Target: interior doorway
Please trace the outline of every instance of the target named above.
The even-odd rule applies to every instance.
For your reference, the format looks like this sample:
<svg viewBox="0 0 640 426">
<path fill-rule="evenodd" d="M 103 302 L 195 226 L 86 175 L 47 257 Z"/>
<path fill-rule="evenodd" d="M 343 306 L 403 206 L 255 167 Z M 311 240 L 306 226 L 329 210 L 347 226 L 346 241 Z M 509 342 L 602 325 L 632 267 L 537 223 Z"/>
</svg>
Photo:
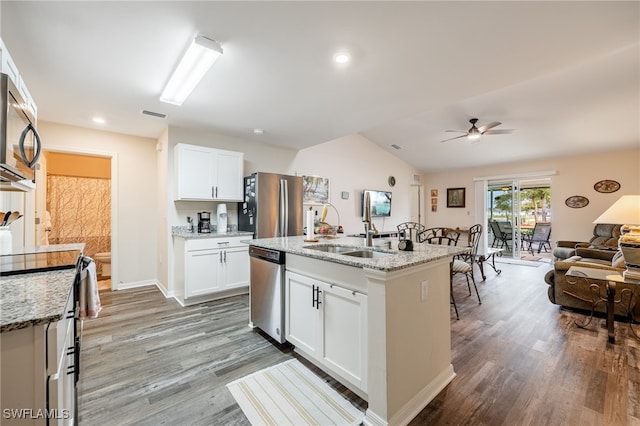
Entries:
<svg viewBox="0 0 640 426">
<path fill-rule="evenodd" d="M 547 224 L 550 230 L 552 213 L 551 198 L 551 178 L 529 178 L 515 179 L 503 179 L 489 180 L 487 185 L 486 218 L 488 233 L 488 246 L 503 249 L 503 255 L 514 259 L 535 260 L 551 260 L 551 242 L 545 243 L 536 242 L 534 253 L 530 252 L 531 238 L 536 230 L 536 224 Z"/>
<path fill-rule="evenodd" d="M 111 158 L 107 157 L 61 152 L 44 151 L 43 183 L 39 189 L 37 213 L 40 220 L 37 231 L 41 244 L 62 244 L 85 243 L 84 255 L 93 258 L 96 262 L 100 290 L 111 289 L 111 283 L 112 199 L 111 175 L 112 171 Z"/>
</svg>

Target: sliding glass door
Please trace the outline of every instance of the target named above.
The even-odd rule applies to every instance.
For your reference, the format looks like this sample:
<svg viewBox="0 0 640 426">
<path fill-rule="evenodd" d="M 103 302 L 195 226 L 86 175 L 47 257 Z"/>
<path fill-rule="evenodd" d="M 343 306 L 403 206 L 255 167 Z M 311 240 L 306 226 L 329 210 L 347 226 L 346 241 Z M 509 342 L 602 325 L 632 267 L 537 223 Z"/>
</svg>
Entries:
<svg viewBox="0 0 640 426">
<path fill-rule="evenodd" d="M 518 181 L 512 180 L 488 181 L 487 206 L 487 221 L 489 232 L 488 246 L 494 248 L 499 248 L 503 249 L 503 256 L 507 256 L 516 258 L 520 258 L 520 230 L 519 226 L 520 208 L 520 194 L 518 188 Z"/>
<path fill-rule="evenodd" d="M 523 234 L 526 240 L 527 236 L 532 234 L 536 223 L 549 223 L 551 219 L 551 182 L 549 178 L 539 178 L 535 179 L 505 179 L 488 181 L 487 192 L 487 203 L 488 247 L 503 248 L 503 255 L 519 259 L 526 254 L 528 246 L 525 240 L 523 248 Z"/>
</svg>

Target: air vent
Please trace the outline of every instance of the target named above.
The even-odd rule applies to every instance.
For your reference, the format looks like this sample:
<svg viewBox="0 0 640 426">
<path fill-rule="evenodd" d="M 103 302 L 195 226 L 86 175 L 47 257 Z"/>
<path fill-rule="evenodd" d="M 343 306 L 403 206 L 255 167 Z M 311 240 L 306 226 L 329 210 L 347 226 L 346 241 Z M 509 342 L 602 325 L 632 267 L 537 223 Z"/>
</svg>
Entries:
<svg viewBox="0 0 640 426">
<path fill-rule="evenodd" d="M 158 118 L 165 119 L 167 118 L 167 115 L 162 113 L 159 113 L 151 111 L 146 110 L 142 110 L 141 112 L 143 115 L 147 115 Z"/>
<path fill-rule="evenodd" d="M 391 146 L 396 149 L 398 150 L 402 148 L 400 146 L 396 144 L 392 144 Z"/>
</svg>

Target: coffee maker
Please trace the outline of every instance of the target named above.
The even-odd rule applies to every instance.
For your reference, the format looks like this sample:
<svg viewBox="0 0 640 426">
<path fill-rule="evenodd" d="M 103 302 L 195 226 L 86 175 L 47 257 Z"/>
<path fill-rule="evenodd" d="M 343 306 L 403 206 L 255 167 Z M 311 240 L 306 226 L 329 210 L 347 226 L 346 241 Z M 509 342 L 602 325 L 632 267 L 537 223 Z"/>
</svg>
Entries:
<svg viewBox="0 0 640 426">
<path fill-rule="evenodd" d="M 199 212 L 198 215 L 198 232 L 201 233 L 210 233 L 211 231 L 211 224 L 210 220 L 211 212 Z"/>
</svg>

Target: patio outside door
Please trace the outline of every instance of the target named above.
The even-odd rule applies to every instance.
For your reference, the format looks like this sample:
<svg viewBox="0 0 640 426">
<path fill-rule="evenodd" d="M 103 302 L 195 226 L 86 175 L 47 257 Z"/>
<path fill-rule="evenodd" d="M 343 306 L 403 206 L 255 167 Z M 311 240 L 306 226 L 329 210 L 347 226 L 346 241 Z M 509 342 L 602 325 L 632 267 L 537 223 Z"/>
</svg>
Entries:
<svg viewBox="0 0 640 426">
<path fill-rule="evenodd" d="M 502 181 L 488 181 L 487 206 L 487 210 L 488 228 L 490 232 L 488 243 L 489 247 L 500 248 L 504 249 L 503 256 L 512 257 L 518 259 L 520 258 L 520 229 L 519 225 L 520 209 L 520 201 L 519 182 L 516 180 L 506 180 Z"/>
<path fill-rule="evenodd" d="M 511 179 L 488 181 L 487 203 L 488 247 L 504 248 L 503 255 L 518 259 L 527 254 L 523 249 L 521 244 L 522 234 L 531 233 L 537 222 L 551 222 L 551 208 L 550 204 L 551 182 L 549 178 L 535 179 Z"/>
</svg>

